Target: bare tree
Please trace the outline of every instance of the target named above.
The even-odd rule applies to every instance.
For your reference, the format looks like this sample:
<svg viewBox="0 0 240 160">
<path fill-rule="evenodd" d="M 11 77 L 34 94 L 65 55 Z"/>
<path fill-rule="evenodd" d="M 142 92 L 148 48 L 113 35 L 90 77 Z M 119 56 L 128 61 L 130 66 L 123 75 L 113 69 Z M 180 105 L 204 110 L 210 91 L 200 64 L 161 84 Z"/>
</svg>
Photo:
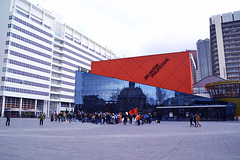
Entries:
<svg viewBox="0 0 240 160">
<path fill-rule="evenodd" d="M 159 105 L 162 104 L 165 99 L 167 95 L 165 90 L 160 88 L 156 87 L 156 92 L 157 102 Z"/>
</svg>

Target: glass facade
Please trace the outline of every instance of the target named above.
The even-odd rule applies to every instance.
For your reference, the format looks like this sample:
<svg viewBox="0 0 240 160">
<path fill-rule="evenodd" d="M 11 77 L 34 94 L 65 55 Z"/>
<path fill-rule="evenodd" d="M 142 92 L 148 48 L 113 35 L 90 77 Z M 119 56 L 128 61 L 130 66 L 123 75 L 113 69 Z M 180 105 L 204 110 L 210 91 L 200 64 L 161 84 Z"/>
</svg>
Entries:
<svg viewBox="0 0 240 160">
<path fill-rule="evenodd" d="M 236 104 L 235 116 L 236 116 L 240 115 L 240 80 L 234 80 L 230 81 L 224 81 L 209 83 L 205 85 L 205 86 L 209 93 L 211 98 L 223 101 L 234 103 Z"/>
<path fill-rule="evenodd" d="M 211 83 L 207 84 L 206 87 L 211 97 L 212 98 L 216 99 L 221 98 L 240 98 L 240 81 L 236 80 L 237 81 L 226 81 Z"/>
<path fill-rule="evenodd" d="M 88 73 L 77 71 L 76 74 L 75 103 L 75 111 L 94 112 L 108 112 L 121 113 L 126 112 L 134 108 L 138 107 L 138 112 L 143 113 L 152 113 L 153 117 L 164 120 L 188 120 L 190 114 L 200 113 L 202 120 L 228 120 L 233 119 L 236 106 L 235 104 L 230 103 L 197 96 L 150 86 L 121 80 Z"/>
</svg>

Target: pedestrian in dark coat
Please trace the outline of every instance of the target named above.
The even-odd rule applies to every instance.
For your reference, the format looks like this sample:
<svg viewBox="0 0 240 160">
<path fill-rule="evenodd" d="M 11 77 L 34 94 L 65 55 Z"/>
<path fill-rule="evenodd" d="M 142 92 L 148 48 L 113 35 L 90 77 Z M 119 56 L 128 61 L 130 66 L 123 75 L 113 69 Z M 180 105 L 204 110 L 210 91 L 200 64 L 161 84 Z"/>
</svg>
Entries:
<svg viewBox="0 0 240 160">
<path fill-rule="evenodd" d="M 190 127 L 193 126 L 194 126 L 193 121 L 193 117 L 191 113 L 189 117 L 190 123 Z"/>
<path fill-rule="evenodd" d="M 10 126 L 10 113 L 7 113 L 6 116 L 6 126 Z"/>
<path fill-rule="evenodd" d="M 53 123 L 54 119 L 54 114 L 52 112 L 51 116 L 51 120 Z"/>
<path fill-rule="evenodd" d="M 196 128 L 196 114 L 194 117 L 194 125 Z"/>
</svg>

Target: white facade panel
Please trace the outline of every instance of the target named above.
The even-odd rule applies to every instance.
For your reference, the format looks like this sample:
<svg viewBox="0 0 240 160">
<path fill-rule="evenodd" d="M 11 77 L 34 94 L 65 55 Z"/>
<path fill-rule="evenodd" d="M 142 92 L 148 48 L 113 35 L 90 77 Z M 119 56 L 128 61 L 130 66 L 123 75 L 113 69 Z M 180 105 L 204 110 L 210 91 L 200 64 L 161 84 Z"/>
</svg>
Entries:
<svg viewBox="0 0 240 160">
<path fill-rule="evenodd" d="M 39 63 L 37 63 L 33 61 L 27 60 L 27 59 L 16 56 L 9 54 L 8 61 L 12 60 L 12 61 L 16 63 L 15 64 L 15 66 L 11 66 L 11 68 L 15 68 L 19 70 L 21 66 L 18 65 L 20 64 L 20 65 L 24 66 L 25 64 L 25 67 L 21 67 L 25 70 L 23 71 L 27 71 L 31 73 L 36 73 L 38 72 L 42 74 L 39 74 L 45 76 L 49 77 L 50 75 L 51 70 L 51 66 L 49 66 Z M 47 71 L 48 69 L 49 71 L 49 73 L 43 72 L 41 72 L 37 70 L 38 68 L 41 69 L 41 68 Z M 29 69 L 33 67 L 37 67 L 34 69 Z M 18 64 L 16 64 L 17 62 L 21 62 Z M 30 57 L 29 55 L 28 57 Z M 9 65 L 9 62 L 8 63 Z M 30 66 L 27 66 L 28 65 Z"/>
<path fill-rule="evenodd" d="M 12 22 L 12 24 L 17 26 L 20 27 L 20 28 L 28 31 L 42 37 L 43 38 L 51 41 L 54 39 L 38 31 L 35 30 L 37 29 L 34 29 L 26 24 L 25 25 L 22 23 L 20 23 L 14 20 L 12 20 L 11 24 Z M 32 24 L 32 22 L 34 26 L 40 29 L 49 33 L 53 34 L 52 32 L 48 32 L 51 30 L 45 28 L 40 25 L 37 25 L 33 23 L 33 21 L 21 16 L 18 14 L 14 15 L 23 21 L 29 24 Z M 23 33 L 21 34 L 28 35 L 24 33 Z M 14 30 L 16 31 L 16 29 L 11 29 Z"/>
<path fill-rule="evenodd" d="M 35 18 L 36 18 L 41 21 L 42 21 L 43 17 L 43 14 L 44 12 L 38 8 L 34 6 L 32 6 L 31 11 L 31 15 Z"/>
<path fill-rule="evenodd" d="M 17 79 L 19 80 L 18 84 L 22 84 L 26 85 L 31 88 L 33 89 L 33 87 L 37 87 L 26 82 L 32 82 L 44 85 L 46 86 L 45 88 L 41 87 L 39 87 L 35 88 L 35 89 L 43 91 L 49 91 L 49 88 L 50 82 L 48 81 L 34 78 L 21 75 L 11 73 L 5 72 L 7 73 L 3 76 L 9 78 Z M 17 84 L 17 82 L 12 84 L 15 84 L 13 85 Z M 26 87 L 25 85 L 24 87 Z M 47 87 L 48 85 L 48 89 Z"/>
<path fill-rule="evenodd" d="M 24 0 L 17 0 L 15 1 L 17 8 L 18 8 L 25 12 L 26 13 L 28 13 L 29 15 L 31 4 L 30 3 Z"/>
<path fill-rule="evenodd" d="M 81 55 L 85 55 L 83 56 L 89 58 L 87 59 L 87 60 L 82 57 L 82 56 L 80 57 L 76 55 L 72 54 L 69 54 L 68 52 L 68 56 L 66 59 L 65 57 L 62 59 L 71 63 L 76 66 L 76 70 L 78 67 L 78 66 L 85 65 L 83 66 L 88 66 L 86 65 L 87 63 L 89 68 L 91 66 L 89 66 L 91 62 L 92 61 L 88 60 L 88 59 L 92 59 L 90 57 L 84 54 Z M 75 51 L 73 52 L 77 53 L 79 52 Z M 71 49 L 69 50 L 74 50 L 72 49 Z M 64 53 L 66 53 L 65 51 Z"/>
<path fill-rule="evenodd" d="M 66 33 L 68 37 L 69 35 L 72 39 L 73 35 L 73 29 L 68 26 L 65 27 L 65 33 Z"/>
<path fill-rule="evenodd" d="M 12 38 L 11 37 L 10 41 L 21 45 L 24 46 L 25 46 L 35 51 L 38 51 L 49 56 L 51 56 L 51 52 L 50 52 L 46 50 L 36 46 L 29 43 L 27 43 L 18 39 Z M 36 54 L 31 52 L 32 56 L 36 55 Z M 42 56 L 38 54 L 37 53 L 38 56 L 42 57 L 44 56 Z M 26 51 L 25 49 L 24 52 Z"/>
<path fill-rule="evenodd" d="M 11 29 L 11 32 L 17 34 L 17 35 L 32 41 L 41 45 L 45 45 L 44 46 L 49 48 L 52 49 L 52 44 L 46 43 L 45 40 L 49 40 L 47 41 L 52 42 L 52 39 L 47 38 L 41 39 L 41 40 L 30 35 L 26 34 L 24 34 L 24 33 L 14 29 Z M 32 33 L 31 31 L 31 34 L 35 34 L 35 36 L 39 36 L 39 33 L 33 31 Z M 50 51 L 46 51 L 50 53 L 49 55 L 51 55 L 51 52 Z M 16 41 L 15 38 L 12 40 Z M 45 53 L 45 50 L 41 50 L 44 51 Z M 43 38 L 42 35 L 41 38 Z M 34 47 L 36 47 L 35 45 Z M 37 48 L 39 48 L 38 46 Z M 41 47 L 40 49 L 42 49 Z"/>
<path fill-rule="evenodd" d="M 5 86 L 17 88 L 21 89 L 30 90 L 42 92 L 47 92 L 47 93 L 51 90 L 39 87 L 31 86 L 26 84 L 25 85 L 25 81 L 29 81 L 30 80 L 26 80 L 24 81 L 23 81 L 20 83 L 14 83 L 14 85 L 13 87 L 13 83 L 9 82 L 5 82 Z M 46 99 L 47 97 L 47 100 L 49 96 L 42 96 L 38 94 L 38 95 L 31 94 L 25 93 L 19 93 L 20 95 L 22 94 L 22 96 L 20 97 L 25 98 L 29 98 L 29 96 L 30 94 L 32 99 L 36 99 L 36 97 L 43 97 L 40 99 Z"/>
<path fill-rule="evenodd" d="M 95 42 L 94 42 L 91 40 L 89 40 L 89 48 L 92 50 L 96 49 L 95 48 Z"/>
<path fill-rule="evenodd" d="M 88 38 L 84 36 L 82 36 L 82 44 L 87 47 L 88 47 Z"/>
<path fill-rule="evenodd" d="M 81 34 L 75 31 L 74 35 L 74 39 L 78 41 L 80 44 L 81 42 Z"/>
<path fill-rule="evenodd" d="M 44 25 L 46 25 L 50 27 L 51 29 L 52 30 L 53 30 L 55 21 L 55 18 L 51 16 L 45 12 L 43 21 Z"/>
<path fill-rule="evenodd" d="M 95 50 L 97 53 L 101 53 L 101 46 L 97 44 L 95 46 Z"/>
<path fill-rule="evenodd" d="M 235 11 L 234 13 L 233 11 L 234 21 L 236 21 L 240 20 L 240 11 Z"/>
<path fill-rule="evenodd" d="M 101 48 L 101 54 L 106 57 L 106 51 L 108 51 L 104 48 Z"/>
<path fill-rule="evenodd" d="M 233 17 L 231 11 L 230 13 L 226 13 L 222 15 L 222 23 L 232 22 L 233 21 Z"/>
</svg>

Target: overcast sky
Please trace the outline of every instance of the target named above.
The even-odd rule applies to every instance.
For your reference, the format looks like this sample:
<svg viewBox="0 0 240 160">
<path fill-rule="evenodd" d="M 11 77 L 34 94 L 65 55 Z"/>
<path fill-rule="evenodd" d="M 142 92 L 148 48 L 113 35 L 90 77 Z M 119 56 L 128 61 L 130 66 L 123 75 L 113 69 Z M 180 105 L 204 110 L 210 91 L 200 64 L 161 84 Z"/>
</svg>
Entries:
<svg viewBox="0 0 240 160">
<path fill-rule="evenodd" d="M 169 0 L 165 1 L 161 0 L 30 0 L 34 3 L 46 8 L 51 11 L 54 11 L 64 16 L 64 21 L 72 27 L 101 45 L 106 47 L 121 57 L 128 57 L 175 52 L 184 51 L 187 49 L 196 49 L 196 44 L 197 40 L 202 39 L 209 38 L 209 18 L 214 15 L 236 11 L 240 10 L 240 0 L 234 0 L 223 1 L 217 0 L 203 0 L 199 1 L 189 0 Z"/>
</svg>

